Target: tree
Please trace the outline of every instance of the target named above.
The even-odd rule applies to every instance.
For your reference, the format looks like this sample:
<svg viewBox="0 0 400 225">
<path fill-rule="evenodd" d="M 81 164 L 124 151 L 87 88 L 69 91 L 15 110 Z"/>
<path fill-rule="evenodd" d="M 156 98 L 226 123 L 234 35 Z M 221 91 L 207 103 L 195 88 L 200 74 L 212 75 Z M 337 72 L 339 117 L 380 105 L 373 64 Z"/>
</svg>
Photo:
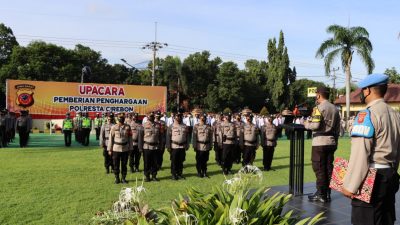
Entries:
<svg viewBox="0 0 400 225">
<path fill-rule="evenodd" d="M 245 68 L 243 72 L 245 77 L 244 78 L 245 80 L 243 84 L 244 104 L 250 108 L 254 111 L 260 111 L 262 107 L 266 106 L 266 100 L 269 96 L 267 85 L 268 73 L 268 64 L 264 61 L 259 61 L 253 59 L 245 61 Z"/>
<path fill-rule="evenodd" d="M 208 84 L 215 82 L 216 76 L 219 70 L 219 65 L 222 61 L 218 57 L 211 60 L 210 58 L 210 54 L 207 50 L 202 52 L 198 52 L 190 55 L 183 61 L 182 68 L 182 81 L 183 91 L 186 95 L 190 97 L 190 102 L 192 106 L 197 106 L 202 108 L 204 105 L 204 100 L 207 95 Z"/>
<path fill-rule="evenodd" d="M 284 36 L 283 32 L 281 30 L 279 38 L 278 46 L 276 46 L 276 40 L 275 38 L 268 40 L 268 77 L 267 84 L 269 88 L 269 95 L 270 93 L 272 103 L 276 111 L 280 111 L 289 105 L 290 98 L 288 98 L 289 88 L 290 84 L 295 81 L 296 77 L 296 72 L 295 67 L 292 71 L 289 66 L 290 62 L 287 50 L 287 47 L 285 47 Z"/>
<path fill-rule="evenodd" d="M 12 29 L 6 26 L 2 23 L 0 23 L 0 67 L 8 62 L 10 56 L 14 47 L 19 45 L 13 33 Z"/>
<path fill-rule="evenodd" d="M 400 75 L 397 71 L 395 67 L 391 67 L 393 68 L 387 68 L 384 73 L 385 74 L 389 76 L 389 83 L 399 84 L 400 82 Z"/>
<path fill-rule="evenodd" d="M 356 52 L 363 62 L 367 69 L 368 73 L 372 73 L 375 66 L 371 56 L 371 52 L 373 49 L 372 45 L 369 39 L 369 33 L 364 27 L 343 27 L 339 25 L 332 25 L 327 28 L 327 33 L 333 34 L 333 37 L 323 42 L 316 53 L 316 57 L 324 58 L 325 66 L 325 73 L 328 75 L 332 64 L 336 58 L 340 58 L 343 69 L 346 75 L 346 121 L 348 121 L 350 113 L 350 92 L 351 70 L 351 65 L 353 57 L 353 53 Z"/>
</svg>

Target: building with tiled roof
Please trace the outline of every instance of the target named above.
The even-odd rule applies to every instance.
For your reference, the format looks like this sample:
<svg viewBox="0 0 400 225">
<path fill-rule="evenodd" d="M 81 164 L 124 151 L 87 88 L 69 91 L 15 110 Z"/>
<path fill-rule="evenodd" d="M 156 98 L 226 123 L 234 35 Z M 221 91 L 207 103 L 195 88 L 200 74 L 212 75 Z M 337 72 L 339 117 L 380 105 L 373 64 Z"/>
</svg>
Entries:
<svg viewBox="0 0 400 225">
<path fill-rule="evenodd" d="M 396 110 L 400 112 L 400 84 L 390 84 L 389 83 L 387 92 L 384 97 L 385 101 Z M 358 89 L 353 92 L 351 92 L 350 97 L 350 116 L 356 115 L 359 110 L 365 109 L 366 105 L 361 103 L 359 95 L 360 95 L 361 89 Z M 341 115 L 344 116 L 346 112 L 346 102 L 345 95 L 343 95 L 336 99 L 335 104 L 341 107 Z"/>
</svg>

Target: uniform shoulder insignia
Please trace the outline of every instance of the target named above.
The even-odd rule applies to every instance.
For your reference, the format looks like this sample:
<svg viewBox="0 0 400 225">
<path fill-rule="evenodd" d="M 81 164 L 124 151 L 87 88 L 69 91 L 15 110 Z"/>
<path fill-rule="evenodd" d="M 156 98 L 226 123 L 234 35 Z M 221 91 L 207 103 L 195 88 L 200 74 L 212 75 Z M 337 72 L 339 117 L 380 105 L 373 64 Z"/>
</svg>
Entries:
<svg viewBox="0 0 400 225">
<path fill-rule="evenodd" d="M 319 107 L 314 107 L 312 115 L 312 122 L 320 122 L 321 120 L 322 115 L 319 109 L 317 108 Z"/>
<path fill-rule="evenodd" d="M 374 128 L 371 119 L 371 115 L 370 110 L 366 109 L 359 112 L 354 120 L 352 129 L 351 134 L 352 137 L 359 137 L 372 138 L 374 135 Z"/>
</svg>

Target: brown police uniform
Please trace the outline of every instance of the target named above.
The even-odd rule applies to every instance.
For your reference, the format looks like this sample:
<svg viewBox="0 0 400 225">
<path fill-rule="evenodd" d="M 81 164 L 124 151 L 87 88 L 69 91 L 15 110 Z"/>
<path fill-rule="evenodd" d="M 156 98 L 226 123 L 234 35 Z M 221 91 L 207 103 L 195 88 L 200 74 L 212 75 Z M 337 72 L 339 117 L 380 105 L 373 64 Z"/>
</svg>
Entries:
<svg viewBox="0 0 400 225">
<path fill-rule="evenodd" d="M 199 122 L 199 123 L 195 125 L 193 129 L 192 140 L 192 144 L 194 149 L 196 153 L 196 165 L 197 173 L 199 177 L 206 177 L 207 175 L 207 163 L 209 159 L 209 151 L 210 151 L 212 147 L 213 137 L 213 132 L 212 128 L 208 125 L 201 122 Z"/>
<path fill-rule="evenodd" d="M 243 133 L 243 129 L 244 123 L 241 121 L 236 120 L 232 123 L 234 123 L 236 127 L 237 146 L 236 144 L 235 149 L 233 153 L 233 162 L 237 163 L 238 164 L 241 162 L 242 156 L 244 153 L 244 146 L 239 144 L 241 138 Z M 244 166 L 244 163 L 243 164 Z"/>
<path fill-rule="evenodd" d="M 314 200 L 317 196 L 319 201 L 325 202 L 330 200 L 330 194 L 329 184 L 331 175 L 333 168 L 334 153 L 337 147 L 340 130 L 340 118 L 338 109 L 333 104 L 326 100 L 325 100 L 314 108 L 312 116 L 312 121 L 304 123 L 305 128 L 313 131 L 312 148 L 312 155 L 311 157 L 313 170 L 316 176 L 316 185 L 317 191 L 313 197 L 309 196 L 309 200 Z"/>
<path fill-rule="evenodd" d="M 129 152 L 133 150 L 131 131 L 130 125 L 124 124 L 119 124 L 119 123 L 111 127 L 110 134 L 107 146 L 107 151 L 112 152 L 112 156 L 116 181 L 119 181 L 119 177 L 120 169 L 121 167 L 122 182 L 127 181 L 125 180 L 127 173 L 127 167 Z"/>
<path fill-rule="evenodd" d="M 239 133 L 240 137 L 240 145 L 242 146 L 243 152 L 243 166 L 248 165 L 252 165 L 256 155 L 256 149 L 258 148 L 259 142 L 259 138 L 260 132 L 258 128 L 254 124 L 250 122 L 251 123 L 245 123 L 242 128 L 242 131 Z"/>
<path fill-rule="evenodd" d="M 190 137 L 189 128 L 185 124 L 179 123 L 175 120 L 173 124 L 169 128 L 167 132 L 166 141 L 166 147 L 170 150 L 171 156 L 171 170 L 172 178 L 176 180 L 178 178 L 183 178 L 182 174 L 183 172 L 183 163 L 185 160 L 186 155 L 186 151 L 189 147 L 189 135 Z"/>
<path fill-rule="evenodd" d="M 264 170 L 269 171 L 271 168 L 271 166 L 273 158 L 275 148 L 277 144 L 278 132 L 278 130 L 276 126 L 270 122 L 266 122 L 261 128 L 261 144 L 263 148 L 263 164 Z"/>
<path fill-rule="evenodd" d="M 212 124 L 213 134 L 213 139 L 215 155 L 215 159 L 218 165 L 222 166 L 222 149 L 219 144 L 220 142 L 219 137 L 220 124 L 221 126 L 222 121 L 218 119 Z"/>
<path fill-rule="evenodd" d="M 157 177 L 156 179 L 158 169 L 157 160 L 157 155 L 159 147 L 161 140 L 161 128 L 159 123 L 153 122 L 149 120 L 143 124 L 143 128 L 140 133 L 139 138 L 139 150 L 143 151 L 144 167 L 144 174 L 146 178 L 146 181 L 150 181 L 150 175 L 152 175 L 153 179 L 157 181 Z"/>
<path fill-rule="evenodd" d="M 107 147 L 108 145 L 111 128 L 115 125 L 112 120 L 109 122 L 105 122 L 102 126 L 100 132 L 99 141 L 100 147 L 103 147 L 104 166 L 106 169 L 106 173 L 109 173 L 111 168 L 112 172 L 113 170 L 113 162 L 111 157 L 108 153 Z"/>
<path fill-rule="evenodd" d="M 157 164 L 159 171 L 162 167 L 163 159 L 164 151 L 165 153 L 166 139 L 167 127 L 165 121 L 161 120 L 157 120 L 159 121 L 155 121 L 160 124 L 160 130 L 161 140 L 159 146 L 158 154 L 157 155 Z"/>
<path fill-rule="evenodd" d="M 31 130 L 31 124 L 27 115 L 27 112 L 25 111 L 21 111 L 21 115 L 16 121 L 16 129 L 19 134 L 20 142 L 20 147 L 22 148 L 26 147 L 28 142 L 30 130 Z"/>
<path fill-rule="evenodd" d="M 370 138 L 362 137 L 354 137 L 352 131 L 351 146 L 351 154 L 347 172 L 344 179 L 343 187 L 347 190 L 353 193 L 357 193 L 370 167 L 371 168 L 376 168 L 377 172 L 371 202 L 369 204 L 356 199 L 352 199 L 352 223 L 361 225 L 378 224 L 383 224 L 388 225 L 393 224 L 396 219 L 395 210 L 395 195 L 399 187 L 399 176 L 397 172 L 399 166 L 400 154 L 400 117 L 399 113 L 395 111 L 381 99 L 378 99 L 368 103 L 367 108 L 370 112 L 370 116 L 374 131 L 374 135 Z"/>
<path fill-rule="evenodd" d="M 137 121 L 135 120 L 131 120 L 129 124 L 130 124 L 132 133 L 132 139 L 133 151 L 130 152 L 129 159 L 129 164 L 131 172 L 139 172 L 139 168 L 141 155 L 141 151 L 139 151 L 139 135 L 141 131 L 143 128 L 141 124 L 137 123 Z"/>
<path fill-rule="evenodd" d="M 226 174 L 230 173 L 231 171 L 232 166 L 233 162 L 233 153 L 237 144 L 237 133 L 235 124 L 229 121 L 225 121 L 220 124 L 218 133 L 219 147 L 222 148 L 222 165 L 223 173 Z"/>
</svg>

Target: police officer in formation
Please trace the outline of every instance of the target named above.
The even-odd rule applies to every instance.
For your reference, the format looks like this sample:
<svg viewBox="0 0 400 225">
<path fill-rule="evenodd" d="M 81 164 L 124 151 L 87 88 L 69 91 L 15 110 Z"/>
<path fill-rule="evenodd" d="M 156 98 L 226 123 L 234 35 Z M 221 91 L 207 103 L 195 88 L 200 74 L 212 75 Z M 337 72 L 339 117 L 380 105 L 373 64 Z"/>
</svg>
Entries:
<svg viewBox="0 0 400 225">
<path fill-rule="evenodd" d="M 231 122 L 232 114 L 228 112 L 225 116 L 224 121 L 220 124 L 218 132 L 219 138 L 218 137 L 219 144 L 219 148 L 223 149 L 222 150 L 222 157 L 221 161 L 223 173 L 225 175 L 232 173 L 231 168 L 232 168 L 233 160 L 233 155 L 237 144 L 237 136 L 236 125 Z"/>
<path fill-rule="evenodd" d="M 212 125 L 213 133 L 213 138 L 215 155 L 215 159 L 218 165 L 221 166 L 222 166 L 222 147 L 220 147 L 220 142 L 221 142 L 219 138 L 220 138 L 219 134 L 220 126 L 223 121 L 223 115 L 224 114 L 220 113 Z"/>
<path fill-rule="evenodd" d="M 309 195 L 308 197 L 310 201 L 318 201 L 324 203 L 330 201 L 330 190 L 329 186 L 331 174 L 333 169 L 334 153 L 337 148 L 340 129 L 340 118 L 338 109 L 333 104 L 328 101 L 330 92 L 328 88 L 322 87 L 318 87 L 316 93 L 317 106 L 313 110 L 312 116 L 311 120 L 304 123 L 306 129 L 309 129 L 313 131 L 312 147 L 312 155 L 311 157 L 313 170 L 316 176 L 316 186 L 317 190 L 313 195 Z"/>
<path fill-rule="evenodd" d="M 21 110 L 21 114 L 19 118 L 17 119 L 16 124 L 16 129 L 19 135 L 20 141 L 20 147 L 22 148 L 26 147 L 28 142 L 30 130 L 31 130 L 31 122 L 28 117 L 28 112 L 25 110 Z"/>
<path fill-rule="evenodd" d="M 256 149 L 258 148 L 259 144 L 259 137 L 260 133 L 258 128 L 252 123 L 253 117 L 253 116 L 250 112 L 245 115 L 246 119 L 246 123 L 242 126 L 242 132 L 240 132 L 240 143 L 241 147 L 243 150 L 243 161 L 242 165 L 244 166 L 253 164 L 256 154 Z"/>
<path fill-rule="evenodd" d="M 1 143 L 1 147 L 7 147 L 7 129 L 7 125 L 6 110 L 1 110 L 0 115 L 0 133 Z"/>
<path fill-rule="evenodd" d="M 398 172 L 400 156 L 400 115 L 390 106 L 384 101 L 384 97 L 387 91 L 388 84 L 388 76 L 381 74 L 372 74 L 359 82 L 358 86 L 361 90 L 360 98 L 362 103 L 367 104 L 365 110 L 360 111 L 354 121 L 351 133 L 351 153 L 347 171 L 344 180 L 342 193 L 351 199 L 352 211 L 351 223 L 355 225 L 394 225 L 396 218 L 395 197 L 399 187 L 399 176 Z M 359 191 L 359 189 L 370 168 L 375 168 L 377 171 L 370 204 L 352 197 Z"/>
<path fill-rule="evenodd" d="M 73 120 L 70 117 L 70 113 L 68 112 L 66 113 L 66 117 L 63 121 L 62 126 L 62 131 L 64 135 L 65 146 L 69 147 L 70 145 L 71 147 L 71 138 L 72 132 L 74 128 Z"/>
<path fill-rule="evenodd" d="M 130 125 L 132 133 L 132 141 L 133 149 L 130 153 L 129 158 L 129 163 L 130 169 L 132 173 L 137 172 L 139 172 L 139 167 L 141 155 L 141 151 L 139 151 L 139 135 L 142 131 L 143 127 L 142 126 L 138 121 L 138 115 L 137 113 L 134 113 L 130 114 L 130 121 L 128 124 Z"/>
<path fill-rule="evenodd" d="M 129 183 L 126 179 L 127 171 L 127 167 L 129 152 L 133 150 L 131 131 L 130 125 L 125 124 L 125 117 L 124 113 L 119 113 L 117 120 L 117 124 L 111 127 L 110 134 L 107 146 L 107 149 L 110 156 L 112 156 L 113 164 L 114 165 L 115 183 L 117 184 L 121 182 L 124 183 Z M 120 180 L 119 173 L 121 172 L 122 179 Z"/>
<path fill-rule="evenodd" d="M 155 115 L 155 122 L 160 124 L 160 129 L 161 139 L 157 156 L 157 162 L 158 170 L 161 170 L 163 161 L 163 157 L 165 150 L 166 143 L 166 139 L 167 127 L 165 121 L 161 120 L 161 117 L 162 115 L 160 111 L 157 111 Z"/>
<path fill-rule="evenodd" d="M 207 163 L 209 159 L 209 153 L 212 147 L 213 139 L 213 130 L 211 126 L 206 123 L 207 119 L 207 115 L 203 113 L 200 117 L 199 123 L 196 124 L 193 129 L 192 140 L 192 145 L 196 154 L 196 162 L 197 176 L 202 178 L 203 177 L 208 177 L 207 172 Z"/>
<path fill-rule="evenodd" d="M 278 132 L 278 128 L 273 124 L 273 120 L 271 117 L 267 117 L 265 123 L 261 128 L 261 145 L 263 149 L 263 167 L 264 171 L 268 171 L 271 170 L 271 166 L 275 149 L 275 148 L 277 144 Z"/>
<path fill-rule="evenodd" d="M 14 112 L 8 111 L 8 115 L 6 117 L 9 122 L 7 126 L 7 132 L 6 130 L 7 136 L 7 141 L 8 143 L 13 142 L 14 137 L 15 139 L 16 123 L 16 117 Z M 32 122 L 30 119 L 29 123 L 32 124 Z M 29 116 L 28 118 L 30 118 Z"/>
<path fill-rule="evenodd" d="M 106 170 L 106 174 L 110 174 L 110 168 L 113 173 L 113 162 L 111 156 L 109 155 L 107 145 L 108 147 L 108 142 L 110 138 L 110 133 L 111 129 L 115 124 L 114 116 L 112 113 L 108 114 L 107 115 L 106 120 L 102 125 L 100 132 L 99 142 L 101 147 L 103 148 L 104 166 Z"/>
<path fill-rule="evenodd" d="M 76 116 L 73 119 L 74 125 L 75 141 L 79 142 L 77 143 L 82 143 L 82 113 L 80 112 L 78 112 Z"/>
<path fill-rule="evenodd" d="M 171 163 L 171 172 L 173 180 L 184 179 L 183 174 L 183 163 L 185 160 L 186 152 L 189 148 L 189 140 L 190 135 L 189 128 L 182 122 L 183 118 L 183 114 L 179 111 L 175 116 L 174 123 L 168 128 L 166 140 L 166 147 L 170 153 Z"/>
<path fill-rule="evenodd" d="M 244 124 L 242 121 L 242 117 L 241 113 L 236 114 L 236 115 L 234 123 L 236 127 L 236 131 L 237 133 L 236 135 L 237 139 L 237 143 L 238 143 L 235 147 L 235 149 L 233 153 L 233 161 L 238 164 L 242 161 L 241 160 L 243 152 L 243 146 L 241 145 L 239 145 L 240 139 L 243 133 L 243 128 Z"/>
<path fill-rule="evenodd" d="M 92 127 L 92 122 L 89 116 L 88 112 L 84 112 L 86 113 L 83 113 L 82 124 L 82 130 L 81 134 L 82 136 L 81 141 L 82 139 L 82 145 L 87 146 L 89 145 L 90 135 L 90 134 Z"/>
<path fill-rule="evenodd" d="M 143 124 L 143 128 L 139 136 L 139 150 L 143 152 L 144 165 L 144 169 L 145 181 L 148 182 L 152 180 L 155 181 L 160 181 L 157 177 L 157 173 L 159 168 L 158 165 L 158 152 L 161 140 L 162 142 L 161 128 L 160 124 L 155 122 L 155 115 L 153 112 L 148 115 L 148 120 Z"/>
<path fill-rule="evenodd" d="M 101 118 L 99 113 L 96 113 L 96 117 L 94 119 L 94 127 L 96 135 L 96 140 L 99 140 L 100 132 L 102 124 L 103 119 Z"/>
</svg>

